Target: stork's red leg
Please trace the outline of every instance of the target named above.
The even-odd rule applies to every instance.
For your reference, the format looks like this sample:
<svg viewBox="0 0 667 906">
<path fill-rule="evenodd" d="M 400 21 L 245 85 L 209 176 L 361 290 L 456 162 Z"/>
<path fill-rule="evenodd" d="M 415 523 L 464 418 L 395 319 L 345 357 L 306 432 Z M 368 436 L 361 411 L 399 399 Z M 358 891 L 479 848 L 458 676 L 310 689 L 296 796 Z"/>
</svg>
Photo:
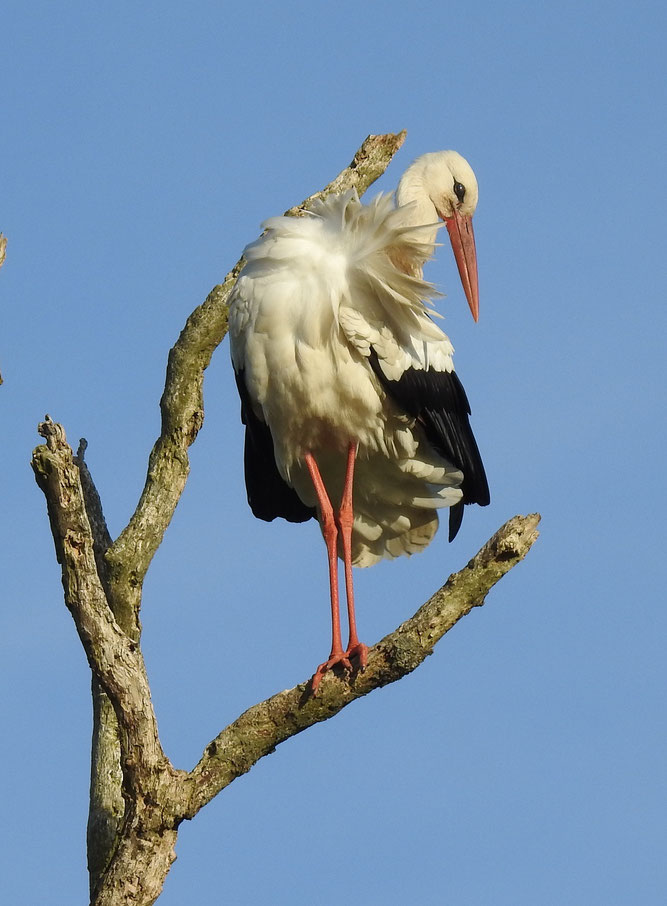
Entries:
<svg viewBox="0 0 667 906">
<path fill-rule="evenodd" d="M 358 445 L 355 441 L 348 446 L 348 452 L 345 481 L 342 498 L 336 521 L 341 534 L 341 543 L 343 554 L 348 617 L 349 625 L 349 640 L 346 655 L 350 657 L 357 656 L 362 669 L 366 666 L 368 650 L 367 646 L 359 642 L 356 625 L 351 555 L 351 539 L 354 519 L 353 506 L 353 489 L 354 469 Z"/>
<path fill-rule="evenodd" d="M 327 670 L 339 663 L 350 669 L 350 664 L 346 652 L 342 650 L 337 564 L 337 537 L 338 533 L 332 505 L 322 479 L 318 466 L 312 454 L 308 453 L 304 457 L 317 496 L 321 517 L 322 531 L 327 548 L 329 568 L 331 608 L 332 618 L 332 646 L 329 659 L 318 667 L 312 679 L 312 689 L 315 693 L 323 675 Z"/>
</svg>

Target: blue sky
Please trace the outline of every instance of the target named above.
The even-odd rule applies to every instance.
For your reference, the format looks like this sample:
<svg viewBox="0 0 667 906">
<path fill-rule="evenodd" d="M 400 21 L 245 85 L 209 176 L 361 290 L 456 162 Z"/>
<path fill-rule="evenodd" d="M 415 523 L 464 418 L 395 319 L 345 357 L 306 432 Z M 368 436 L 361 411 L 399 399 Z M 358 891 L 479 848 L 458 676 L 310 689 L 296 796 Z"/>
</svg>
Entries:
<svg viewBox="0 0 667 906">
<path fill-rule="evenodd" d="M 120 532 L 135 506 L 156 432 L 166 356 L 187 316 L 231 267 L 264 218 L 279 213 L 330 181 L 369 133 L 408 129 L 408 141 L 377 188 L 391 190 L 408 162 L 425 151 L 454 147 L 468 158 L 479 177 L 480 201 L 475 220 L 480 272 L 481 323 L 471 321 L 448 247 L 441 249 L 427 274 L 449 294 L 440 302 L 491 483 L 492 506 L 467 512 L 460 536 L 449 546 L 443 532 L 421 556 L 357 572 L 359 634 L 370 645 L 407 617 L 507 519 L 518 512 L 542 512 L 542 537 L 529 556 L 455 629 L 417 673 L 279 747 L 183 828 L 160 906 L 197 902 L 332 904 L 351 897 L 369 904 L 626 904 L 663 902 L 665 886 L 665 426 L 665 8 L 659 3 L 237 3 L 9 3 L 0 30 L 0 228 L 9 238 L 7 263 L 0 273 L 2 452 L 1 582 L 5 746 L 5 888 L 12 903 L 85 902 L 85 846 L 90 718 L 88 669 L 65 607 L 43 502 L 27 463 L 45 412 L 64 424 L 73 445 L 83 435 L 112 534 Z M 247 510 L 242 478 L 242 433 L 225 340 L 205 376 L 206 423 L 192 451 L 191 479 L 145 585 L 143 641 L 163 743 L 175 766 L 189 769 L 211 737 L 255 701 L 306 679 L 329 649 L 324 549 L 315 525 L 260 524 Z"/>
</svg>

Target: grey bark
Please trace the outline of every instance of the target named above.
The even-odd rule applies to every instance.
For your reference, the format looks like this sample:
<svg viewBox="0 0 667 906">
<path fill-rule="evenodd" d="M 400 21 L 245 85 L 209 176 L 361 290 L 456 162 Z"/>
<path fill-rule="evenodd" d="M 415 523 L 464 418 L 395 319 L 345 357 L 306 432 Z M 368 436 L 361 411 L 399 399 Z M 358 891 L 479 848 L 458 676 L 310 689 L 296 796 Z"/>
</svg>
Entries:
<svg viewBox="0 0 667 906">
<path fill-rule="evenodd" d="M 207 745 L 192 772 L 177 770 L 162 749 L 140 645 L 141 627 L 139 618 L 143 580 L 184 488 L 189 469 L 188 450 L 203 423 L 203 376 L 212 354 L 227 332 L 227 300 L 242 264 L 241 260 L 190 316 L 169 356 L 165 388 L 161 402 L 162 428 L 150 456 L 144 490 L 129 524 L 114 542 L 109 535 L 99 496 L 84 460 L 85 442 L 75 456 L 66 441 L 64 429 L 47 417 L 38 430 L 47 442 L 34 451 L 32 464 L 37 482 L 45 497 L 58 560 L 61 566 L 64 596 L 91 667 L 94 714 L 88 847 L 92 905 L 99 906 L 147 906 L 157 899 L 172 861 L 179 823 L 196 815 L 214 796 L 284 740 L 332 716 L 355 699 L 416 669 L 450 627 L 475 606 L 482 605 L 490 588 L 526 555 L 537 536 L 538 515 L 516 516 L 503 526 L 463 570 L 453 575 L 413 617 L 371 649 L 365 671 L 350 675 L 334 672 L 325 675 L 315 698 L 307 681 L 250 708 Z M 404 139 L 404 135 L 369 136 L 351 163 L 329 186 L 287 213 L 298 215 L 317 197 L 355 185 L 360 195 L 381 174 Z"/>
</svg>

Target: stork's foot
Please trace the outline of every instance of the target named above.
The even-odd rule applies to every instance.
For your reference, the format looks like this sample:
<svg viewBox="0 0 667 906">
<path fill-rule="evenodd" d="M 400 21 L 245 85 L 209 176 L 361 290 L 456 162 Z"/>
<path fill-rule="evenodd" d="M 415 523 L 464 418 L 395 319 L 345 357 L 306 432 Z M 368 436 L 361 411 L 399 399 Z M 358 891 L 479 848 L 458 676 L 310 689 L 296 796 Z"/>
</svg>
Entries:
<svg viewBox="0 0 667 906">
<path fill-rule="evenodd" d="M 326 662 L 318 666 L 311 680 L 311 690 L 314 696 L 316 693 L 322 678 L 326 672 L 340 665 L 346 673 L 352 672 L 354 670 L 362 670 L 366 667 L 368 655 L 368 646 L 358 642 L 350 647 L 345 652 L 341 651 L 335 654 L 332 653 Z"/>
<path fill-rule="evenodd" d="M 332 653 L 327 661 L 319 665 L 311 680 L 311 688 L 313 695 L 315 695 L 322 678 L 326 672 L 341 664 L 346 672 L 351 671 L 352 667 L 347 652 L 341 651 L 337 653 Z"/>
<path fill-rule="evenodd" d="M 357 660 L 358 665 L 358 669 L 362 670 L 366 668 L 368 657 L 368 646 L 360 642 L 358 642 L 353 645 L 350 645 L 345 653 L 349 661 Z"/>
</svg>

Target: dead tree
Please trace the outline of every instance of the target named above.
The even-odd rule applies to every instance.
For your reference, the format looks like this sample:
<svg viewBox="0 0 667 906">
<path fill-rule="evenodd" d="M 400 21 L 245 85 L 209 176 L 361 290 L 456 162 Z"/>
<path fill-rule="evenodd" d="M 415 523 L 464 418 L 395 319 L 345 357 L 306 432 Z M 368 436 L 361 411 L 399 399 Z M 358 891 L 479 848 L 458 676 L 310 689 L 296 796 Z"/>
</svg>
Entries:
<svg viewBox="0 0 667 906">
<path fill-rule="evenodd" d="M 482 605 L 490 588 L 524 557 L 537 537 L 538 515 L 517 516 L 505 523 L 461 571 L 454 574 L 414 615 L 370 650 L 367 669 L 351 677 L 333 671 L 324 676 L 316 698 L 310 694 L 308 681 L 249 708 L 205 747 L 199 762 L 190 772 L 174 767 L 161 746 L 140 644 L 140 608 L 144 578 L 184 488 L 189 469 L 188 451 L 203 423 L 203 374 L 227 329 L 227 300 L 242 265 L 241 260 L 189 318 L 169 355 L 164 393 L 161 400 L 162 429 L 150 455 L 145 486 L 131 521 L 115 541 L 108 532 L 99 496 L 84 460 L 85 440 L 74 455 L 66 440 L 64 428 L 47 417 L 38 430 L 47 443 L 34 449 L 32 465 L 38 485 L 44 493 L 64 589 L 65 602 L 72 615 L 92 672 L 93 728 L 88 847 L 91 901 L 96 906 L 147 906 L 157 900 L 173 859 L 179 823 L 191 818 L 217 794 L 285 740 L 320 721 L 330 719 L 350 702 L 413 671 L 432 651 L 437 641 L 473 607 Z M 360 195 L 382 174 L 406 135 L 369 136 L 346 169 L 327 187 L 288 212 L 296 215 L 315 198 L 355 186 Z"/>
</svg>

